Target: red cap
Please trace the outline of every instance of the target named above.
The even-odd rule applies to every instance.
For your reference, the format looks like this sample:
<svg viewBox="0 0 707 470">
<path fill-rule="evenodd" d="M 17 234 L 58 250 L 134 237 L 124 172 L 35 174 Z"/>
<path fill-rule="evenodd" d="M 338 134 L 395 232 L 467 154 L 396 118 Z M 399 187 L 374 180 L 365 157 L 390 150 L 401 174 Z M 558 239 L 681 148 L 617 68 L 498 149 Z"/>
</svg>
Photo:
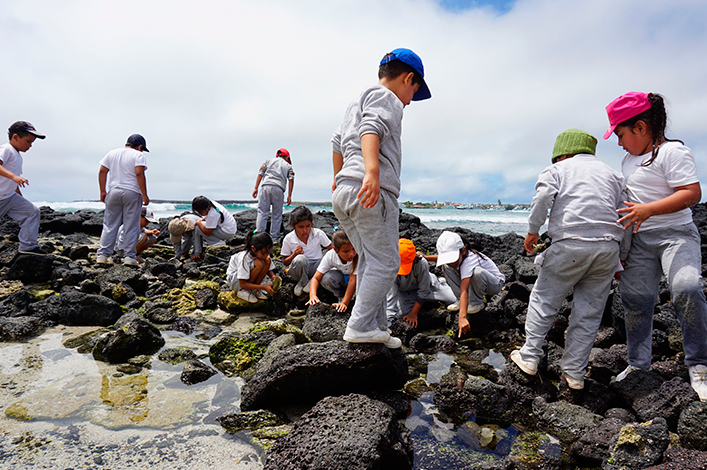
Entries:
<svg viewBox="0 0 707 470">
<path fill-rule="evenodd" d="M 288 157 L 289 159 L 290 155 L 289 150 L 282 148 L 277 151 L 276 156 L 281 157 L 279 156 Z"/>
</svg>

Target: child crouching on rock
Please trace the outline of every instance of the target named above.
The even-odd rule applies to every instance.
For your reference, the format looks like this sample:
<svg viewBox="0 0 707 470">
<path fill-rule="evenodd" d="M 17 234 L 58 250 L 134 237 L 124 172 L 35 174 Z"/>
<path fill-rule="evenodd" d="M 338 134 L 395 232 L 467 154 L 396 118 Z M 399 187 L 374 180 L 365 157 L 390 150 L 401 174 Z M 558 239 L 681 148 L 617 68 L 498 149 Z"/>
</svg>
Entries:
<svg viewBox="0 0 707 470">
<path fill-rule="evenodd" d="M 320 302 L 316 292 L 320 285 L 333 293 L 341 300 L 333 305 L 339 313 L 346 311 L 355 293 L 356 287 L 358 256 L 346 233 L 342 230 L 337 230 L 332 237 L 334 249 L 327 252 L 322 259 L 315 273 L 310 282 L 309 300 L 306 305 L 313 305 Z"/>
<path fill-rule="evenodd" d="M 270 257 L 273 244 L 271 236 L 266 232 L 250 232 L 247 236 L 243 249 L 232 256 L 230 260 L 226 275 L 226 279 L 232 290 L 237 292 L 238 297 L 248 302 L 254 303 L 268 298 L 267 294 L 274 295 L 281 285 L 281 279 L 272 272 L 275 266 Z M 274 282 L 266 284 L 261 283 L 267 274 Z"/>
<path fill-rule="evenodd" d="M 590 352 L 600 325 L 613 276 L 619 266 L 619 245 L 623 237 L 622 227 L 617 223 L 616 209 L 621 205 L 625 179 L 595 156 L 597 138 L 581 130 L 569 129 L 558 136 L 553 150 L 552 163 L 539 176 L 529 218 L 529 229 L 524 244 L 526 251 L 533 254 L 533 246 L 538 240 L 540 227 L 545 223 L 549 208 L 549 233 L 553 244 L 543 253 L 544 258 L 539 276 L 531 292 L 525 326 L 526 340 L 522 348 L 511 353 L 510 358 L 525 373 L 535 375 L 544 352 L 542 348 L 546 336 L 566 296 L 573 289 L 572 313 L 566 333 L 565 350 L 561 361 L 562 377 L 571 389 L 582 389 Z"/>
<path fill-rule="evenodd" d="M 438 254 L 426 258 L 434 261 L 441 267 L 447 282 L 459 301 L 447 308 L 451 311 L 459 310 L 459 337 L 470 331 L 470 325 L 465 314 L 475 314 L 484 308 L 484 295 L 490 296 L 500 292 L 505 282 L 505 277 L 492 260 L 473 248 L 470 241 L 454 232 L 444 231 L 438 239 L 436 246 Z"/>
<path fill-rule="evenodd" d="M 402 238 L 399 241 L 400 267 L 395 282 L 388 293 L 386 301 L 387 305 L 386 311 L 389 326 L 397 318 L 401 317 L 415 329 L 418 323 L 417 318 L 423 303 L 428 300 L 436 300 L 448 305 L 452 304 L 457 300 L 453 291 L 446 283 L 442 284 L 434 273 L 430 273 L 428 261 L 420 253 L 416 252 L 414 243 L 410 240 Z"/>
</svg>

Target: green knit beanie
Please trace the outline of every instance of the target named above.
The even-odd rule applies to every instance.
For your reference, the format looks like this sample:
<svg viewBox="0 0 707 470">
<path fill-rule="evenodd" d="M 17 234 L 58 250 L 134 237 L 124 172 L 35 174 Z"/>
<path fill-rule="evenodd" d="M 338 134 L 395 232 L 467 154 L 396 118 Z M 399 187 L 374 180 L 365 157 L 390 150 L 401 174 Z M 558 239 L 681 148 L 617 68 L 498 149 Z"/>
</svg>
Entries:
<svg viewBox="0 0 707 470">
<path fill-rule="evenodd" d="M 577 129 L 569 129 L 558 135 L 553 149 L 552 158 L 552 163 L 555 163 L 557 157 L 564 155 L 572 155 L 581 153 L 595 155 L 597 140 L 594 136 L 584 131 Z"/>
</svg>

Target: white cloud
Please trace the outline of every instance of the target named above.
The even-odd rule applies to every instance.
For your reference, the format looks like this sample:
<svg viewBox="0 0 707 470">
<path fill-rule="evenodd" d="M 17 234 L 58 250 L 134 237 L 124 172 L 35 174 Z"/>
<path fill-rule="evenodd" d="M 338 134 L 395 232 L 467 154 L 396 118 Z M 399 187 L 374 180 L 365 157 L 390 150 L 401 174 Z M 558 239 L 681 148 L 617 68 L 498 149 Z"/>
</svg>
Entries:
<svg viewBox="0 0 707 470">
<path fill-rule="evenodd" d="M 376 82 L 377 62 L 384 53 L 396 47 L 410 47 L 422 56 L 433 98 L 405 109 L 402 199 L 529 202 L 537 174 L 547 165 L 555 136 L 569 127 L 579 127 L 600 137 L 607 125 L 604 105 L 629 90 L 662 92 L 669 100 L 672 135 L 685 140 L 701 163 L 707 151 L 704 123 L 707 42 L 704 29 L 707 7 L 703 2 L 642 0 L 577 2 L 520 0 L 503 16 L 487 8 L 450 13 L 430 0 L 255 2 L 220 0 L 199 3 L 183 1 L 46 1 L 0 3 L 0 59 L 4 65 L 0 123 L 28 119 L 49 136 L 25 155 L 25 175 L 32 183 L 24 192 L 32 200 L 97 199 L 97 163 L 107 151 L 123 145 L 126 137 L 135 131 L 145 135 L 149 149 L 148 189 L 153 199 L 189 199 L 200 193 L 216 199 L 249 199 L 258 166 L 281 146 L 290 149 L 297 174 L 294 200 L 328 200 L 332 176 L 330 138 L 348 104 L 364 87 Z M 617 169 L 622 154 L 614 139 L 599 144 L 598 155 Z M 707 181 L 707 165 L 700 165 L 701 180 Z"/>
</svg>

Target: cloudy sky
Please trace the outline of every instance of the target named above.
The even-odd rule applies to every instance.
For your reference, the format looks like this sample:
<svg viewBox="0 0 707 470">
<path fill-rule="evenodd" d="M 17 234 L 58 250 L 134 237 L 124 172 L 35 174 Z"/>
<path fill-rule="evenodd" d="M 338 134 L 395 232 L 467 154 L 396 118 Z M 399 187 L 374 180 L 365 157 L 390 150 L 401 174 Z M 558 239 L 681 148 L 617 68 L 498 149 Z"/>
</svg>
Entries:
<svg viewBox="0 0 707 470">
<path fill-rule="evenodd" d="M 684 140 L 697 158 L 702 183 L 707 182 L 707 27 L 707 2 L 691 0 L 516 0 L 281 0 L 131 1 L 64 0 L 0 1 L 1 83 L 0 125 L 9 126 L 14 120 L 29 120 L 48 137 L 25 154 L 24 175 L 31 183 L 23 192 L 32 202 L 98 199 L 98 162 L 109 150 L 123 146 L 128 135 L 141 132 L 148 142 L 148 191 L 151 198 L 189 200 L 200 193 L 214 199 L 250 199 L 258 167 L 281 146 L 290 149 L 296 174 L 295 201 L 329 201 L 332 175 L 330 138 L 348 104 L 366 87 L 377 82 L 377 65 L 383 54 L 397 47 L 410 47 L 422 57 L 433 99 L 412 104 L 404 111 L 402 201 L 530 202 L 536 177 L 548 163 L 556 134 L 568 128 L 582 128 L 600 138 L 608 125 L 604 108 L 612 99 L 630 90 L 660 92 L 669 100 L 670 135 Z M 598 156 L 618 170 L 622 154 L 615 137 L 599 143 Z"/>
</svg>

